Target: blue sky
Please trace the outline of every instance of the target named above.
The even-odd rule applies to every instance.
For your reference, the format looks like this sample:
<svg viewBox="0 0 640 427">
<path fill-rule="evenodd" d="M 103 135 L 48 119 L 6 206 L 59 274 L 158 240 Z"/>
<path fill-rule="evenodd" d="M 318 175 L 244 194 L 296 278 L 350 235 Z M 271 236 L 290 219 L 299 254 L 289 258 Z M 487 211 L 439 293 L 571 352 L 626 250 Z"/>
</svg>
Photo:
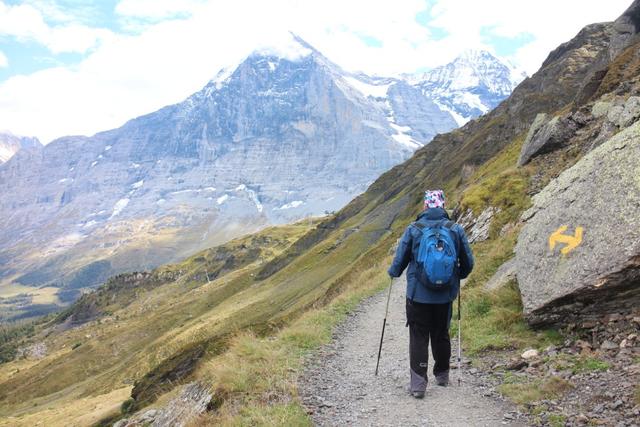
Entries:
<svg viewBox="0 0 640 427">
<path fill-rule="evenodd" d="M 534 2 L 519 0 L 348 0 L 181 0 L 115 0 L 88 2 L 81 0 L 0 0 L 0 127 L 21 134 L 39 136 L 44 142 L 68 134 L 89 134 L 120 125 L 128 119 L 181 100 L 204 85 L 222 67 L 231 65 L 260 45 L 279 44 L 288 31 L 296 32 L 335 62 L 347 69 L 381 75 L 392 75 L 421 71 L 450 61 L 465 48 L 484 48 L 508 60 L 531 75 L 551 50 L 569 39 L 588 23 L 615 19 L 630 4 L 630 0 L 610 0 L 606 2 L 591 0 L 541 0 Z"/>
</svg>

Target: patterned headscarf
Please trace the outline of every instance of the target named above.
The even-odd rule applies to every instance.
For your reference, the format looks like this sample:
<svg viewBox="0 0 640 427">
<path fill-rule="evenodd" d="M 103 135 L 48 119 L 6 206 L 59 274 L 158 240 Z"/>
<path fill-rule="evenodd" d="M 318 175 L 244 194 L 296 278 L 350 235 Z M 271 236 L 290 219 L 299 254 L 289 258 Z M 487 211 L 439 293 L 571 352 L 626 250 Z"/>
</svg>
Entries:
<svg viewBox="0 0 640 427">
<path fill-rule="evenodd" d="M 424 204 L 424 209 L 435 208 L 444 208 L 445 202 L 445 198 L 443 190 L 429 190 L 425 191 Z"/>
</svg>

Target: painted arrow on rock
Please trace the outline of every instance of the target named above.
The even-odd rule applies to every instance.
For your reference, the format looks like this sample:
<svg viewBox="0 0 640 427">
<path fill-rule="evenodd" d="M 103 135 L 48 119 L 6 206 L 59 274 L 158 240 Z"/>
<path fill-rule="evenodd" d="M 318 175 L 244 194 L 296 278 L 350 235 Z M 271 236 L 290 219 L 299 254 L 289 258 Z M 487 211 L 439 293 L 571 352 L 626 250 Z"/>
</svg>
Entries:
<svg viewBox="0 0 640 427">
<path fill-rule="evenodd" d="M 575 234 L 574 236 L 562 234 L 567 230 L 568 226 L 561 226 L 554 232 L 550 235 L 549 240 L 549 248 L 553 251 L 557 243 L 562 243 L 567 245 L 561 249 L 561 254 L 566 255 L 578 246 L 579 246 L 582 241 L 583 233 L 583 227 L 576 227 Z"/>
</svg>

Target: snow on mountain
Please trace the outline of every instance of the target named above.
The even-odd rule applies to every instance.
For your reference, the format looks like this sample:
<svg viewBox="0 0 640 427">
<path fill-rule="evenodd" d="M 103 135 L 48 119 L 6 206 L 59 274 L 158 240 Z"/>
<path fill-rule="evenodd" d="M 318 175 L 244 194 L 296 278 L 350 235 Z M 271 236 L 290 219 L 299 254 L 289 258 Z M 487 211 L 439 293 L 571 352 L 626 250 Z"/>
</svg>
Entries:
<svg viewBox="0 0 640 427">
<path fill-rule="evenodd" d="M 518 70 L 511 64 L 496 57 L 487 51 L 479 50 L 467 50 L 450 63 L 436 68 L 420 75 L 410 77 L 410 82 L 421 90 L 424 95 L 433 99 L 442 109 L 451 113 L 459 125 L 488 112 L 495 107 L 512 92 L 515 87 L 526 77 L 525 73 Z"/>
<path fill-rule="evenodd" d="M 37 150 L 43 147 L 37 138 L 17 136 L 7 131 L 3 132 L 0 132 L 0 165 L 6 162 L 20 150 L 23 149 Z"/>
</svg>

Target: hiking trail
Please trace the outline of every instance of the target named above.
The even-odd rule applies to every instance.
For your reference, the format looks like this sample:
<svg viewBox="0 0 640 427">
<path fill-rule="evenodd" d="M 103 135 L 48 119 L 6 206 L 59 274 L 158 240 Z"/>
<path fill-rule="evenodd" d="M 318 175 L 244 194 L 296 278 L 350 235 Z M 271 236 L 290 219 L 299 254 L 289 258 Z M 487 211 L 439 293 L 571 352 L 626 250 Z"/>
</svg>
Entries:
<svg viewBox="0 0 640 427">
<path fill-rule="evenodd" d="M 482 396 L 487 392 L 479 379 L 469 373 L 470 368 L 463 363 L 462 387 L 458 387 L 458 370 L 452 367 L 456 365 L 457 337 L 451 336 L 452 348 L 450 383 L 448 387 L 438 387 L 432 374 L 433 358 L 429 354 L 429 381 L 425 399 L 415 399 L 407 391 L 409 377 L 408 330 L 405 326 L 405 294 L 406 280 L 403 276 L 394 281 L 378 376 L 374 376 L 378 348 L 387 295 L 385 291 L 363 301 L 345 321 L 337 328 L 331 343 L 324 347 L 307 362 L 305 371 L 299 383 L 299 390 L 303 403 L 311 413 L 314 424 L 322 426 L 349 425 L 410 426 L 476 426 L 525 425 L 511 419 L 514 407 L 495 398 Z"/>
</svg>

